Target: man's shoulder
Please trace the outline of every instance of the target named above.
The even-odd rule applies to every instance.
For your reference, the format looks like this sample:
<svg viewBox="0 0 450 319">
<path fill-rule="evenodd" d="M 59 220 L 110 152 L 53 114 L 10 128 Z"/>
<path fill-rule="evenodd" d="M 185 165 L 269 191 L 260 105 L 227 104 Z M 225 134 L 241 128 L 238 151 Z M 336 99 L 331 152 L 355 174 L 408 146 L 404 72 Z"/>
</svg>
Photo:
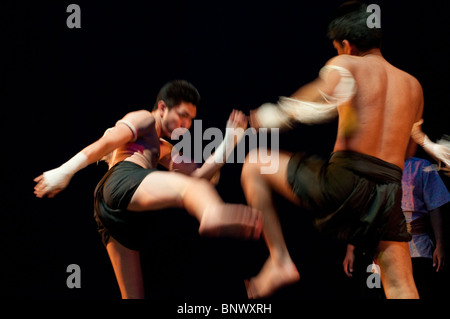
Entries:
<svg viewBox="0 0 450 319">
<path fill-rule="evenodd" d="M 140 130 L 150 128 L 154 128 L 155 123 L 155 119 L 153 115 L 150 111 L 143 109 L 141 110 L 133 111 L 125 115 L 123 119 L 128 121 L 132 123 L 132 124 L 136 126 L 136 129 Z"/>
<path fill-rule="evenodd" d="M 357 57 L 349 55 L 343 54 L 342 55 L 338 55 L 330 59 L 326 62 L 326 65 L 331 65 L 345 68 L 350 66 L 356 63 Z"/>
<path fill-rule="evenodd" d="M 348 71 L 354 75 L 359 68 L 360 70 L 363 65 L 361 59 L 361 57 L 357 56 L 343 54 L 334 57 L 328 60 L 325 66 L 331 67 L 335 67 L 347 70 Z"/>
</svg>

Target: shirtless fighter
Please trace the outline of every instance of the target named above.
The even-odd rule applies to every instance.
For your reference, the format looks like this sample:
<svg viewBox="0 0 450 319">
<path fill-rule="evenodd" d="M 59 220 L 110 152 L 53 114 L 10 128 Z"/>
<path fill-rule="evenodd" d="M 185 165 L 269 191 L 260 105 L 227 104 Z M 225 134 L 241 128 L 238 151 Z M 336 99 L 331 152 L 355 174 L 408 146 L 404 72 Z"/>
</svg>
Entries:
<svg viewBox="0 0 450 319">
<path fill-rule="evenodd" d="M 280 287 L 298 281 L 300 276 L 286 246 L 279 220 L 271 199 L 272 190 L 279 192 L 293 202 L 313 211 L 317 228 L 335 235 L 339 238 L 373 252 L 381 271 L 381 278 L 387 298 L 419 298 L 413 278 L 408 245 L 409 237 L 401 208 L 401 179 L 405 158 L 413 155 L 417 144 L 411 140 L 410 135 L 414 123 L 421 119 L 424 104 L 421 85 L 413 76 L 395 67 L 386 61 L 380 51 L 381 35 L 380 30 L 367 28 L 366 22 L 368 15 L 365 4 L 353 2 L 339 7 L 339 13 L 329 26 L 329 34 L 338 55 L 328 61 L 321 71 L 318 79 L 302 87 L 289 98 L 281 98 L 277 104 L 265 104 L 251 112 L 250 122 L 255 128 L 264 127 L 288 128 L 295 121 L 308 124 L 322 123 L 338 116 L 338 131 L 332 155 L 326 160 L 300 153 L 294 154 L 280 153 L 277 174 L 260 174 L 260 170 L 266 161 L 263 157 L 258 163 L 248 161 L 244 164 L 241 181 L 248 203 L 264 213 L 263 233 L 270 255 L 260 272 L 254 277 L 246 281 L 247 291 L 250 298 L 267 297 Z M 272 159 L 278 157 L 271 154 Z"/>
<path fill-rule="evenodd" d="M 153 111 L 141 110 L 128 113 L 103 135 L 100 139 L 86 147 L 58 168 L 48 171 L 36 178 L 35 193 L 37 197 L 52 197 L 66 188 L 73 175 L 85 167 L 106 157 L 110 168 L 97 186 L 95 193 L 95 215 L 103 241 L 110 257 L 123 298 L 144 298 L 144 291 L 139 251 L 141 249 L 140 234 L 143 215 L 165 208 L 183 208 L 199 221 L 199 234 L 206 236 L 229 236 L 256 240 L 260 236 L 262 227 L 261 212 L 244 205 L 224 203 L 212 184 L 208 181 L 217 173 L 243 134 L 248 122 L 247 118 L 242 112 L 233 111 L 227 123 L 227 127 L 239 130 L 227 130 L 224 141 L 217 148 L 215 153 L 199 168 L 189 162 L 173 161 L 171 144 L 160 138 L 171 138 L 172 132 L 178 128 L 189 129 L 195 116 L 200 97 L 194 86 L 186 81 L 177 80 L 168 83 L 159 91 Z M 171 171 L 159 171 L 155 168 L 158 162 Z"/>
</svg>

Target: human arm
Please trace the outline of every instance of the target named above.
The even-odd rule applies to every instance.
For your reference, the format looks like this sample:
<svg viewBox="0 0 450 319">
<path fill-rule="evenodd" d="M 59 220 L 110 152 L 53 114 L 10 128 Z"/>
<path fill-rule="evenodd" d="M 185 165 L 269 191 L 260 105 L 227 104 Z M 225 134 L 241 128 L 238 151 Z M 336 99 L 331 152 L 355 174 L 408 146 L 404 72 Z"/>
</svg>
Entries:
<svg viewBox="0 0 450 319">
<path fill-rule="evenodd" d="M 248 118 L 244 113 L 238 110 L 233 110 L 228 119 L 226 126 L 225 135 L 223 141 L 219 144 L 214 153 L 204 162 L 202 166 L 192 172 L 191 176 L 208 179 L 209 180 L 217 176 L 220 170 L 225 164 L 228 157 L 233 151 L 236 146 L 241 140 L 243 137 L 248 124 Z"/>
<path fill-rule="evenodd" d="M 353 266 L 355 259 L 355 253 L 354 255 L 355 246 L 348 244 L 347 247 L 346 254 L 343 261 L 343 268 L 345 273 L 348 277 L 352 277 L 353 270 Z"/>
<path fill-rule="evenodd" d="M 233 151 L 236 146 L 244 136 L 244 132 L 248 124 L 248 118 L 244 113 L 238 110 L 233 110 L 229 117 L 228 121 L 227 121 L 224 139 L 216 149 L 214 153 L 205 161 L 201 167 L 194 171 L 191 175 L 197 177 L 209 179 L 213 178 L 225 164 L 228 157 Z"/>
<path fill-rule="evenodd" d="M 250 123 L 252 127 L 257 128 L 264 127 L 271 128 L 276 127 L 282 129 L 290 128 L 296 122 L 307 124 L 318 124 L 327 122 L 333 119 L 338 115 L 337 110 L 338 106 L 344 105 L 352 99 L 356 92 L 356 84 L 351 72 L 334 61 L 328 64 L 321 70 L 319 78 L 308 84 L 303 86 L 290 97 L 280 97 L 279 101 L 275 104 L 269 103 L 264 104 L 250 113 Z"/>
<path fill-rule="evenodd" d="M 450 141 L 440 140 L 436 143 L 432 142 L 425 133 L 421 130 L 421 126 L 423 123 L 423 119 L 420 119 L 418 122 L 414 123 L 411 133 L 411 137 L 413 141 L 422 146 L 423 149 L 439 163 L 439 169 L 448 172 L 445 174 L 450 174 Z M 446 166 L 441 168 L 441 163 L 442 163 Z"/>
<path fill-rule="evenodd" d="M 38 198 L 47 197 L 53 197 L 62 190 L 66 188 L 74 174 L 87 166 L 100 160 L 106 155 L 110 153 L 117 148 L 127 143 L 136 139 L 139 131 L 144 126 L 154 126 L 154 119 L 151 113 L 143 111 L 130 112 L 121 120 L 117 122 L 116 126 L 98 140 L 84 148 L 73 157 L 57 168 L 45 172 L 33 180 L 37 183 L 34 192 Z"/>
<path fill-rule="evenodd" d="M 445 262 L 445 254 L 443 230 L 443 221 L 441 212 L 440 208 L 436 208 L 430 212 L 431 225 L 433 232 L 436 244 L 433 254 L 433 267 L 436 267 L 436 272 L 437 272 L 443 269 Z"/>
<path fill-rule="evenodd" d="M 174 171 L 195 177 L 202 178 L 213 181 L 217 180 L 221 169 L 225 163 L 228 157 L 242 138 L 248 122 L 247 116 L 242 112 L 238 110 L 233 110 L 227 122 L 224 138 L 216 148 L 214 154 L 207 158 L 203 165 L 193 162 L 191 158 L 179 153 L 176 147 L 165 141 L 162 142 L 160 164 L 167 168 L 169 171 Z"/>
</svg>

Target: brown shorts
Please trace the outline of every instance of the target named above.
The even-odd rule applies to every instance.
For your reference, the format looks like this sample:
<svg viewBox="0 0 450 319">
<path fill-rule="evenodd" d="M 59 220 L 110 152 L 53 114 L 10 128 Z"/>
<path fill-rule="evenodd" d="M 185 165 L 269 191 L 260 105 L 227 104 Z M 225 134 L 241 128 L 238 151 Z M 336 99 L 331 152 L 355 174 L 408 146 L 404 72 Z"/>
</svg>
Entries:
<svg viewBox="0 0 450 319">
<path fill-rule="evenodd" d="M 318 157 L 299 153 L 292 156 L 289 162 L 287 172 L 287 179 L 294 192 L 305 206 L 313 212 L 316 227 L 321 231 L 333 234 L 349 243 L 367 250 L 373 250 L 380 240 L 399 241 L 408 241 L 412 238 L 407 231 L 405 219 L 401 207 L 402 189 L 401 182 L 402 170 L 397 166 L 368 155 L 349 151 L 334 152 L 328 161 Z"/>
</svg>

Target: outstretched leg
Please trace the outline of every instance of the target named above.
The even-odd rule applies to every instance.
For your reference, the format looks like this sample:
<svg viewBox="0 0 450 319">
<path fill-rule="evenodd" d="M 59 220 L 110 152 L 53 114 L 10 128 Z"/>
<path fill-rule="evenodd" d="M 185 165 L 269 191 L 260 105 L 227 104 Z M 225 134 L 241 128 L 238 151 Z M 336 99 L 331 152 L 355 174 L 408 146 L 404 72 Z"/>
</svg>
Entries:
<svg viewBox="0 0 450 319">
<path fill-rule="evenodd" d="M 284 153 L 269 153 L 254 150 L 248 155 L 242 171 L 241 180 L 242 185 L 248 204 L 252 207 L 262 211 L 264 219 L 263 224 L 263 235 L 267 245 L 270 255 L 260 272 L 254 277 L 246 281 L 247 293 L 249 298 L 263 298 L 271 295 L 278 289 L 286 285 L 293 284 L 299 280 L 300 276 L 294 263 L 291 258 L 286 245 L 282 231 L 280 221 L 272 201 L 272 191 L 275 190 L 293 202 L 299 205 L 299 200 L 292 191 L 290 186 L 287 181 L 287 166 L 290 156 Z M 278 167 L 278 171 L 272 174 L 261 174 L 261 168 L 268 165 L 269 162 L 273 166 Z M 258 158 L 256 164 L 250 159 Z M 275 164 L 270 161 L 278 161 Z"/>
<path fill-rule="evenodd" d="M 163 172 L 157 171 L 151 173 L 145 178 L 137 189 L 130 202 L 128 209 L 134 211 L 149 211 L 172 207 L 184 208 L 200 222 L 199 233 L 205 236 L 216 236 L 235 237 L 249 239 L 258 239 L 262 231 L 262 216 L 261 212 L 245 205 L 224 203 L 212 184 L 205 180 L 184 175 L 179 173 L 171 172 Z"/>
<path fill-rule="evenodd" d="M 381 280 L 385 291 L 386 298 L 391 299 L 418 299 L 419 297 L 414 280 L 412 270 L 412 265 L 408 243 L 406 242 L 380 241 L 377 250 L 376 262 L 380 267 Z"/>
</svg>

